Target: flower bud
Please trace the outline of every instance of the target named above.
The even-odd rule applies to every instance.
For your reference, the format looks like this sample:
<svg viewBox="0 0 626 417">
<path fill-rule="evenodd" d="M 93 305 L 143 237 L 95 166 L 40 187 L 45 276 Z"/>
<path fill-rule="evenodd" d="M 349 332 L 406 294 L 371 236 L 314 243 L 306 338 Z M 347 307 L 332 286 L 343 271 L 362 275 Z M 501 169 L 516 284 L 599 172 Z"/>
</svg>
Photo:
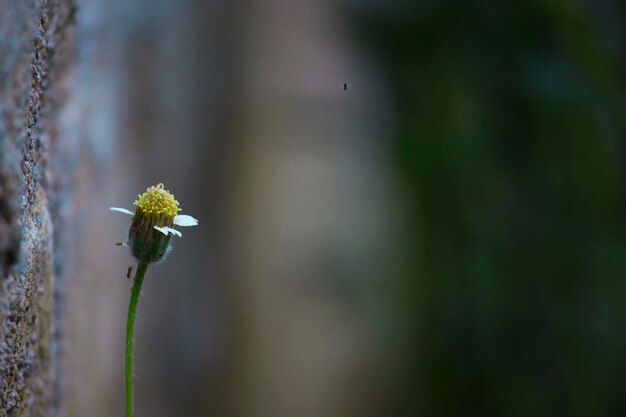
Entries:
<svg viewBox="0 0 626 417">
<path fill-rule="evenodd" d="M 129 231 L 128 243 L 133 256 L 142 262 L 151 263 L 160 261 L 168 251 L 171 234 L 158 229 L 164 227 L 166 231 L 171 229 L 174 223 L 174 218 L 180 210 L 179 205 L 172 194 L 165 190 L 163 184 L 159 183 L 158 185 L 150 187 L 134 201 L 135 211 Z"/>
</svg>

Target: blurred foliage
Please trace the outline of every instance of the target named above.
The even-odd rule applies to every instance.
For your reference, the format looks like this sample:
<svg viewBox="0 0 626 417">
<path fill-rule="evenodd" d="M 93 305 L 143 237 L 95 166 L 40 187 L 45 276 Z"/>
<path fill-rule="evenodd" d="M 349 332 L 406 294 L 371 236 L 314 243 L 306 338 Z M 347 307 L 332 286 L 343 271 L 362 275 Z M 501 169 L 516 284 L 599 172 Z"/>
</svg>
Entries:
<svg viewBox="0 0 626 417">
<path fill-rule="evenodd" d="M 625 153 L 626 117 L 626 3 L 615 0 L 412 1 L 371 2 L 348 10 L 358 41 L 382 70 L 393 98 L 395 131 L 391 150 L 411 214 L 401 242 L 401 283 L 393 307 L 404 352 L 393 415 L 440 416 L 616 416 L 626 415 L 626 226 Z"/>
</svg>

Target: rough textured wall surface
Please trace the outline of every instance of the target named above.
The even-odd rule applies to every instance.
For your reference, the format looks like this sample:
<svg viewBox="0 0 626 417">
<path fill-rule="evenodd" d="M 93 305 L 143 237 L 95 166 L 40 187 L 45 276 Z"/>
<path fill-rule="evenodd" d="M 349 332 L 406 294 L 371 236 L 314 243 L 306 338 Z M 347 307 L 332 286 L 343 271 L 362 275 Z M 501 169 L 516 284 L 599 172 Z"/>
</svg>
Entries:
<svg viewBox="0 0 626 417">
<path fill-rule="evenodd" d="M 67 221 L 73 170 L 59 128 L 70 70 L 74 8 L 71 0 L 0 0 L 0 416 L 53 416 L 61 414 L 61 361 L 63 326 L 63 298 L 66 272 L 64 268 L 65 240 L 62 231 Z"/>
</svg>

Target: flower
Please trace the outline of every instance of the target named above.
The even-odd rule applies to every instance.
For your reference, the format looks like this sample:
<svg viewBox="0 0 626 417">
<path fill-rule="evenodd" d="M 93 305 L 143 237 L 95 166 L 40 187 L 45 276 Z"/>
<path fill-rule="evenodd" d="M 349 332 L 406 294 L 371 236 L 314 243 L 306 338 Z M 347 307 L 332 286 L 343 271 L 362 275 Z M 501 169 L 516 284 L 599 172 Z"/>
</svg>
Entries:
<svg viewBox="0 0 626 417">
<path fill-rule="evenodd" d="M 157 185 L 150 187 L 134 201 L 135 212 L 122 208 L 110 207 L 110 210 L 119 212 L 133 216 L 132 224 L 129 230 L 128 244 L 133 255 L 140 261 L 149 263 L 161 260 L 169 248 L 169 242 L 172 235 L 182 236 L 181 232 L 173 228 L 173 226 L 198 226 L 198 220 L 188 215 L 178 215 L 180 208 L 178 202 L 171 193 L 164 188 L 163 183 Z"/>
</svg>

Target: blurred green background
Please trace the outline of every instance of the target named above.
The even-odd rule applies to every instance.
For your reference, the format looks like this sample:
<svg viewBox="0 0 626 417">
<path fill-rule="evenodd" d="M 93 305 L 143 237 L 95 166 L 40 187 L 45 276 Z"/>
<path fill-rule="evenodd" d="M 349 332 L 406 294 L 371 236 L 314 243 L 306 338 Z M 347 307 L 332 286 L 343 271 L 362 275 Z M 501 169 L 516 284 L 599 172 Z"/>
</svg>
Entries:
<svg viewBox="0 0 626 417">
<path fill-rule="evenodd" d="M 399 364 L 397 415 L 434 416 L 616 416 L 625 414 L 626 338 L 624 334 L 626 288 L 624 163 L 625 107 L 625 4 L 618 1 L 401 1 L 373 4 L 369 10 L 351 9 L 351 24 L 356 28 L 360 45 L 381 68 L 392 97 L 394 128 L 388 144 L 410 217 L 398 241 L 399 291 L 390 309 L 403 343 L 405 363 Z"/>
<path fill-rule="evenodd" d="M 70 304 L 74 306 L 69 392 L 71 415 L 103 416 L 121 412 L 122 335 L 129 284 L 122 279 L 131 260 L 110 244 L 126 235 L 126 222 L 103 211 L 108 206 L 128 207 L 136 194 L 155 182 L 164 182 L 187 212 L 201 220 L 198 230 L 186 230 L 167 262 L 150 272 L 138 319 L 137 414 L 161 416 L 483 416 L 623 416 L 626 412 L 626 225 L 625 216 L 626 4 L 616 0 L 485 0 L 205 1 L 81 0 L 77 14 L 78 59 L 71 110 L 83 114 L 77 134 L 87 141 L 78 195 L 83 237 L 76 237 L 81 254 Z"/>
</svg>

